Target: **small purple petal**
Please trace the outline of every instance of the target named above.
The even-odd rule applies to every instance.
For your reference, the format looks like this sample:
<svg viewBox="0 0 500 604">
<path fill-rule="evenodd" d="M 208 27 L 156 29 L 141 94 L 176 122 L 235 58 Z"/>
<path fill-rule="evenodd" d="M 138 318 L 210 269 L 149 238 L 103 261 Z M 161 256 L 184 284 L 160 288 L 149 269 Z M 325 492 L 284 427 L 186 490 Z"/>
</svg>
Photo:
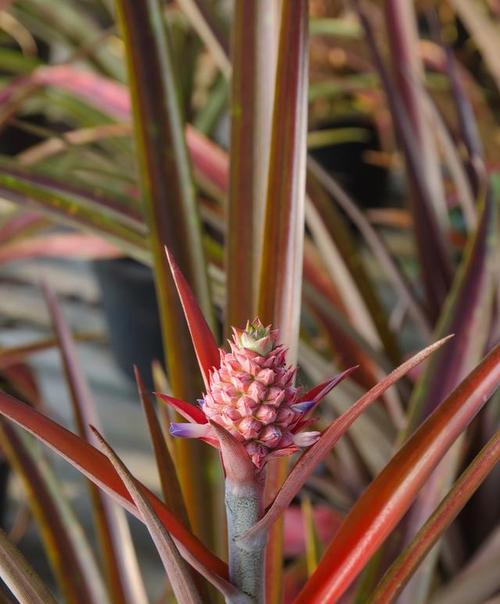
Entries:
<svg viewBox="0 0 500 604">
<path fill-rule="evenodd" d="M 310 432 L 304 432 L 293 435 L 293 441 L 296 446 L 301 447 L 307 447 L 313 445 L 319 438 L 321 434 L 319 431 L 312 431 Z"/>
<path fill-rule="evenodd" d="M 315 401 L 311 401 L 305 401 L 291 405 L 291 407 L 294 411 L 305 414 L 306 413 L 312 408 L 316 405 Z"/>
<path fill-rule="evenodd" d="M 182 423 L 170 423 L 170 434 L 176 437 L 187 438 L 200 438 L 207 437 L 211 435 L 211 429 L 210 425 L 206 424 Z"/>
</svg>

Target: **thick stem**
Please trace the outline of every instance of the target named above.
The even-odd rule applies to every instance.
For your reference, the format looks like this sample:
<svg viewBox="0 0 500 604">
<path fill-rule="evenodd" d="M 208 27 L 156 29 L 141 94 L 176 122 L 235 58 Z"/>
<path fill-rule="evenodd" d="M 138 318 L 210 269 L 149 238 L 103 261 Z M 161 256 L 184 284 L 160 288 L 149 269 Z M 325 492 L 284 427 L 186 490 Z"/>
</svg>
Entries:
<svg viewBox="0 0 500 604">
<path fill-rule="evenodd" d="M 259 521 L 262 510 L 262 487 L 258 484 L 237 485 L 226 479 L 225 497 L 228 533 L 229 573 L 231 582 L 250 598 L 251 602 L 258 604 L 263 604 L 264 584 L 264 553 L 266 541 L 265 535 L 257 541 L 250 544 L 241 545 L 237 542 L 237 538 Z"/>
</svg>

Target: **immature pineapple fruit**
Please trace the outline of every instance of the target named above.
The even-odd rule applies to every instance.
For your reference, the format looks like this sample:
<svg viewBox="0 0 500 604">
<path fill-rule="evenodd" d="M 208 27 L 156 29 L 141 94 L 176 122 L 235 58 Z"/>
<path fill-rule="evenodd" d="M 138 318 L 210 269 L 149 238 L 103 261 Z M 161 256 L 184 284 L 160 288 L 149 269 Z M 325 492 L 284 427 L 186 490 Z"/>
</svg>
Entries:
<svg viewBox="0 0 500 604">
<path fill-rule="evenodd" d="M 231 352 L 220 351 L 220 366 L 211 370 L 208 392 L 203 397 L 201 407 L 206 417 L 222 426 L 243 443 L 254 464 L 260 468 L 268 456 L 284 455 L 293 452 L 300 446 L 307 446 L 316 441 L 319 433 L 313 432 L 293 434 L 302 422 L 304 414 L 310 406 L 307 402 L 298 403 L 299 388 L 292 386 L 296 369 L 285 366 L 286 349 L 278 343 L 278 331 L 264 326 L 257 318 L 243 330 L 233 328 L 233 339 L 230 343 Z M 174 427 L 174 434 L 182 435 L 185 428 Z M 207 427 L 204 436 L 209 436 Z"/>
</svg>

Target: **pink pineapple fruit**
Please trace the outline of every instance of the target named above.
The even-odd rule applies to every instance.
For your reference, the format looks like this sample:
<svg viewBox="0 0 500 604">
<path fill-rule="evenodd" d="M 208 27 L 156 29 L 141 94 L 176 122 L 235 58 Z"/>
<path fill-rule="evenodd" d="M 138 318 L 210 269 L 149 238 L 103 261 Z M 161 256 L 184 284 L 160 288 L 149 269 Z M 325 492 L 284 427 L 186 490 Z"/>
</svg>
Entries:
<svg viewBox="0 0 500 604">
<path fill-rule="evenodd" d="M 233 339 L 230 343 L 230 352 L 221 351 L 220 367 L 211 372 L 208 393 L 203 397 L 202 409 L 207 418 L 221 425 L 243 443 L 254 464 L 259 468 L 270 455 L 280 455 L 294 452 L 298 447 L 312 445 L 319 436 L 319 432 L 293 433 L 311 404 L 298 402 L 300 391 L 293 385 L 296 369 L 286 366 L 286 349 L 278 343 L 279 332 L 263 326 L 257 318 L 243 330 L 233 328 Z"/>
</svg>

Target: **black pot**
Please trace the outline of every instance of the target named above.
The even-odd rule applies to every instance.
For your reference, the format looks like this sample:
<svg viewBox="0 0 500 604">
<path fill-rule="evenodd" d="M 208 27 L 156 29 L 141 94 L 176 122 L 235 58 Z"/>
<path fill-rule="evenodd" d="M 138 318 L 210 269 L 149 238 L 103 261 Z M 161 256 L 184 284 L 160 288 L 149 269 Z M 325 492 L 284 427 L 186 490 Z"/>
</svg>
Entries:
<svg viewBox="0 0 500 604">
<path fill-rule="evenodd" d="M 321 130 L 352 128 L 361 128 L 366 131 L 367 136 L 365 141 L 354 141 L 317 148 L 310 151 L 311 156 L 330 174 L 338 181 L 361 207 L 371 208 L 385 205 L 389 174 L 386 168 L 367 163 L 364 156 L 367 151 L 377 151 L 381 149 L 378 132 L 373 122 L 367 117 L 359 115 L 354 115 L 350 117 L 343 117 L 316 125 L 316 129 Z"/>
<path fill-rule="evenodd" d="M 100 288 L 103 309 L 108 325 L 111 349 L 117 364 L 133 380 L 133 365 L 139 368 L 147 387 L 152 387 L 151 370 L 151 363 L 155 360 L 163 361 L 164 356 L 153 274 L 150 268 L 130 259 L 121 258 L 117 259 L 94 261 L 93 266 Z"/>
</svg>

